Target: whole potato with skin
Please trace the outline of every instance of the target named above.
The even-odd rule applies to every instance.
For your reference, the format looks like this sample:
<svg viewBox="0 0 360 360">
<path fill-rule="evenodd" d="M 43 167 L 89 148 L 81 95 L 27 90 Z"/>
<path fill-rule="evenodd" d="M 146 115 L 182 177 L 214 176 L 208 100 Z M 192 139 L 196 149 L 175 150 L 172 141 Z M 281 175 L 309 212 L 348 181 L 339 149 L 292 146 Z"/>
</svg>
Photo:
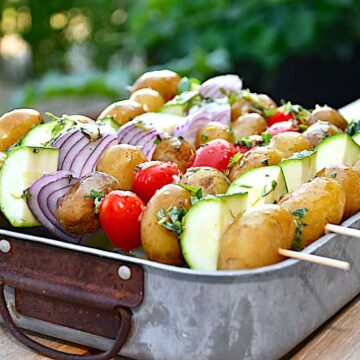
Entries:
<svg viewBox="0 0 360 360">
<path fill-rule="evenodd" d="M 337 134 L 338 133 L 342 133 L 340 129 L 334 125 L 328 122 L 322 121 L 318 121 L 309 127 L 303 134 L 303 135 L 310 143 L 312 147 L 314 147 L 324 139 L 325 137 Z"/>
<path fill-rule="evenodd" d="M 313 124 L 319 121 L 325 121 L 330 123 L 342 130 L 344 130 L 348 127 L 348 123 L 345 119 L 340 113 L 340 112 L 328 106 L 316 106 L 316 107 L 312 112 L 309 119 L 310 124 Z"/>
<path fill-rule="evenodd" d="M 135 82 L 132 87 L 132 93 L 140 89 L 145 88 L 150 88 L 159 92 L 165 101 L 166 102 L 172 99 L 177 93 L 179 83 L 181 79 L 179 75 L 172 71 L 168 70 L 161 70 L 155 71 L 147 72 L 140 76 Z"/>
<path fill-rule="evenodd" d="M 239 118 L 232 122 L 231 127 L 234 133 L 235 140 L 239 141 L 243 138 L 253 135 L 259 135 L 266 130 L 267 126 L 266 120 L 258 113 L 250 113 L 240 116 Z"/>
<path fill-rule="evenodd" d="M 13 145 L 22 139 L 31 128 L 39 124 L 43 121 L 43 117 L 38 111 L 31 109 L 16 109 L 2 115 L 0 118 L 0 151 L 5 151 Z"/>
<path fill-rule="evenodd" d="M 138 147 L 126 144 L 122 144 L 118 145 L 115 145 L 108 148 L 103 152 L 96 165 L 96 170 L 114 176 L 118 181 L 122 190 L 132 190 L 133 186 L 134 174 L 135 167 L 140 164 L 148 161 L 147 158 Z"/>
<path fill-rule="evenodd" d="M 342 165 L 329 165 L 318 173 L 317 176 L 322 177 L 326 177 L 334 180 L 339 183 L 342 187 L 345 194 L 345 207 L 343 217 L 343 221 L 360 210 L 360 173 L 354 169 L 350 167 Z"/>
<path fill-rule="evenodd" d="M 148 203 L 143 213 L 141 221 L 141 239 L 143 248 L 147 257 L 151 260 L 166 264 L 179 266 L 184 264 L 178 237 L 176 233 L 166 229 L 166 228 L 159 223 L 159 219 L 156 214 L 162 209 L 165 211 L 170 208 L 175 206 L 179 209 L 184 208 L 182 209 L 188 210 L 191 205 L 191 196 L 189 192 L 177 185 L 173 184 L 169 184 L 158 190 Z"/>
<path fill-rule="evenodd" d="M 195 147 L 189 142 L 182 138 L 178 137 L 173 137 L 161 140 L 161 142 L 157 145 L 153 155 L 152 160 L 166 162 L 171 162 L 177 164 L 181 172 L 184 173 L 191 163 L 193 157 L 195 153 Z"/>
<path fill-rule="evenodd" d="M 276 102 L 267 95 L 265 94 L 258 94 L 257 97 L 257 101 L 260 106 L 263 110 L 267 110 L 277 108 L 277 106 Z"/>
<path fill-rule="evenodd" d="M 104 109 L 102 113 L 99 115 L 98 119 L 102 119 L 107 117 L 111 117 L 117 122 L 122 125 L 130 121 L 136 117 L 144 113 L 144 110 L 141 104 L 133 100 L 122 100 L 109 105 L 108 107 Z"/>
<path fill-rule="evenodd" d="M 218 122 L 210 122 L 198 130 L 196 141 L 196 146 L 197 148 L 202 144 L 208 143 L 209 141 L 217 139 L 223 139 L 229 142 L 233 142 L 233 136 L 231 131 L 228 125 Z"/>
<path fill-rule="evenodd" d="M 185 174 L 181 177 L 180 184 L 201 188 L 203 197 L 211 195 L 224 194 L 227 190 L 229 186 L 229 181 L 223 173 L 216 169 L 209 167 L 192 167 L 187 170 Z"/>
<path fill-rule="evenodd" d="M 240 162 L 234 165 L 231 169 L 229 176 L 230 181 L 234 181 L 238 177 L 247 171 L 252 169 L 266 166 L 271 165 L 275 165 L 279 163 L 284 156 L 282 152 L 275 148 L 268 146 L 262 147 L 256 147 L 247 152 L 240 161 Z"/>
<path fill-rule="evenodd" d="M 272 138 L 269 145 L 275 148 L 284 153 L 285 157 L 291 157 L 295 152 L 299 152 L 305 150 L 309 150 L 313 148 L 310 143 L 302 134 L 295 132 L 286 132 L 275 135 Z"/>
<path fill-rule="evenodd" d="M 93 172 L 80 179 L 77 183 L 72 186 L 69 192 L 60 199 L 56 211 L 55 216 L 62 228 L 70 233 L 79 235 L 96 232 L 100 226 L 98 218 L 95 212 L 94 198 L 91 195 L 92 191 L 94 190 L 101 194 L 106 194 L 114 190 L 120 190 L 120 185 L 116 179 L 111 175 L 100 172 Z"/>
<path fill-rule="evenodd" d="M 296 226 L 294 218 L 288 210 L 277 205 L 264 205 L 246 211 L 245 213 L 238 216 L 225 232 L 220 241 L 220 248 L 218 262 L 218 270 L 227 270 L 251 269 L 276 263 L 284 259 L 278 252 L 279 248 L 290 249 L 295 235 Z"/>
<path fill-rule="evenodd" d="M 142 105 L 145 112 L 156 112 L 160 110 L 160 108 L 165 104 L 164 100 L 160 94 L 155 90 L 148 88 L 144 88 L 136 91 L 130 96 L 130 100 L 132 100 L 136 101 Z"/>
<path fill-rule="evenodd" d="M 292 193 L 284 196 L 279 203 L 283 207 L 293 212 L 299 209 L 306 209 L 308 213 L 300 219 L 305 225 L 300 238 L 304 248 L 323 235 L 325 231 L 325 227 L 327 223 L 335 224 L 339 224 L 343 216 L 345 207 L 345 195 L 342 186 L 334 180 L 329 178 L 319 177 L 311 181 L 303 184 L 296 190 Z"/>
</svg>

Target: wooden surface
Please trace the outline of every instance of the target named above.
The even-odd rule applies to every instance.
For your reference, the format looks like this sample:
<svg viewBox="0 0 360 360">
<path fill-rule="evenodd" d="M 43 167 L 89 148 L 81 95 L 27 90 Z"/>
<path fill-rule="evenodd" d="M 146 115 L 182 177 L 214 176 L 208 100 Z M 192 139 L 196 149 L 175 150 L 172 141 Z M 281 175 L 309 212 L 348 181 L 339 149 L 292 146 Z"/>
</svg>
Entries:
<svg viewBox="0 0 360 360">
<path fill-rule="evenodd" d="M 360 360 L 360 296 L 359 296 L 332 318 L 332 319 L 319 329 L 289 354 L 284 359 L 299 360 Z M 46 358 L 35 353 L 21 345 L 8 334 L 5 330 L 3 324 L 0 324 L 0 360 L 45 360 Z M 39 341 L 55 349 L 80 355 L 90 353 L 84 348 L 79 348 L 52 340 L 36 338 Z M 342 112 L 344 116 L 351 119 L 356 117 L 360 120 L 360 99 L 343 108 Z"/>
</svg>

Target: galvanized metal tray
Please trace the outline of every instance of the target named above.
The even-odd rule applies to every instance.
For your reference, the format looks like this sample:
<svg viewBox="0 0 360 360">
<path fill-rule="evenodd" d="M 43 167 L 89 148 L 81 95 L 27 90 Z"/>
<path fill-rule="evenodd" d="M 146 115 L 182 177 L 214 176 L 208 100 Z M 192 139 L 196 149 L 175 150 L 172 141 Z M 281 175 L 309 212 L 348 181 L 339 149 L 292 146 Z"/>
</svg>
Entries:
<svg viewBox="0 0 360 360">
<path fill-rule="evenodd" d="M 14 322 L 13 334 L 19 328 L 33 331 L 106 351 L 90 359 L 105 359 L 121 348 L 120 354 L 133 359 L 182 359 L 277 359 L 288 352 L 360 292 L 360 240 L 328 233 L 303 251 L 349 261 L 352 269 L 348 272 L 295 260 L 286 260 L 277 264 L 253 270 L 207 272 L 169 266 L 113 252 L 66 243 L 37 236 L 4 230 L 0 230 L 0 238 L 9 242 L 0 242 L 0 274 L 5 290 L 7 308 Z M 360 228 L 360 212 L 342 224 L 349 227 Z M 45 353 L 57 359 L 76 359 L 51 352 Z M 44 349 L 26 343 L 31 347 L 44 353 Z M 5 322 L 9 328 L 9 318 Z"/>
</svg>

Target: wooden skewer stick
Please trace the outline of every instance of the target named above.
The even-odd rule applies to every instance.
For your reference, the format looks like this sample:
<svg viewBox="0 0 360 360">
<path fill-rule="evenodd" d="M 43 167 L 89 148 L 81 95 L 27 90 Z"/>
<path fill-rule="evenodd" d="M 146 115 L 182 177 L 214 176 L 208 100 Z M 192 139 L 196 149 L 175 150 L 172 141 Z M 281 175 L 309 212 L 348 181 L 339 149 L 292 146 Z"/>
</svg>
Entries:
<svg viewBox="0 0 360 360">
<path fill-rule="evenodd" d="M 347 262 L 339 260 L 329 258 L 316 255 L 284 249 L 280 248 L 278 251 L 280 255 L 287 257 L 315 263 L 322 265 L 328 266 L 344 270 L 349 270 L 351 265 Z"/>
<path fill-rule="evenodd" d="M 360 230 L 341 226 L 332 224 L 327 224 L 325 227 L 325 232 L 331 232 L 339 234 L 353 237 L 358 238 L 360 238 Z"/>
</svg>

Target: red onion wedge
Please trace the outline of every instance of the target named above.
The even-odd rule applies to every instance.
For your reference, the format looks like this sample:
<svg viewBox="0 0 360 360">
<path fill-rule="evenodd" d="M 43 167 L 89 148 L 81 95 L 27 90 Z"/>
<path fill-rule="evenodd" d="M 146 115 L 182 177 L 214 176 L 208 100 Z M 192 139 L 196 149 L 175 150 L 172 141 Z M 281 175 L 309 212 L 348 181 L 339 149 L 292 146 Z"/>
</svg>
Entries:
<svg viewBox="0 0 360 360">
<path fill-rule="evenodd" d="M 219 122 L 224 124 L 229 125 L 231 120 L 231 106 L 227 103 L 217 103 L 213 102 L 213 103 L 204 104 L 193 111 L 187 116 L 185 122 L 176 128 L 174 132 L 174 136 L 181 136 L 185 139 L 190 142 L 195 143 L 196 137 L 199 129 L 200 129 L 210 122 Z"/>
<path fill-rule="evenodd" d="M 230 75 L 217 76 L 209 79 L 202 84 L 199 89 L 199 92 L 203 98 L 217 99 L 227 97 L 233 93 L 239 93 L 242 88 L 242 81 L 238 75 L 228 74 Z"/>
<path fill-rule="evenodd" d="M 90 132 L 88 127 L 81 127 L 78 129 L 72 130 L 70 135 L 67 134 L 66 140 L 64 142 L 61 137 L 54 143 L 54 147 L 59 147 L 60 151 L 59 156 L 59 165 L 57 169 L 71 171 L 75 177 L 82 177 L 95 170 L 96 164 L 105 149 L 113 145 L 117 145 L 117 136 L 114 132 L 106 133 L 101 133 L 97 127 L 93 127 Z"/>
<path fill-rule="evenodd" d="M 157 144 L 162 139 L 169 137 L 168 133 L 165 132 L 143 123 L 140 119 L 140 121 L 132 120 L 134 121 L 129 122 L 121 127 L 118 133 L 118 142 L 121 144 L 127 144 L 140 147 L 143 152 L 148 159 L 151 160 Z"/>
<path fill-rule="evenodd" d="M 74 235 L 67 232 L 62 229 L 55 216 L 56 207 L 60 198 L 65 195 L 78 180 L 79 179 L 74 178 L 72 172 L 60 170 L 43 176 L 39 179 L 28 189 L 27 204 L 32 213 L 42 226 L 59 238 L 65 241 L 76 243 L 80 243 L 80 237 Z"/>
</svg>

